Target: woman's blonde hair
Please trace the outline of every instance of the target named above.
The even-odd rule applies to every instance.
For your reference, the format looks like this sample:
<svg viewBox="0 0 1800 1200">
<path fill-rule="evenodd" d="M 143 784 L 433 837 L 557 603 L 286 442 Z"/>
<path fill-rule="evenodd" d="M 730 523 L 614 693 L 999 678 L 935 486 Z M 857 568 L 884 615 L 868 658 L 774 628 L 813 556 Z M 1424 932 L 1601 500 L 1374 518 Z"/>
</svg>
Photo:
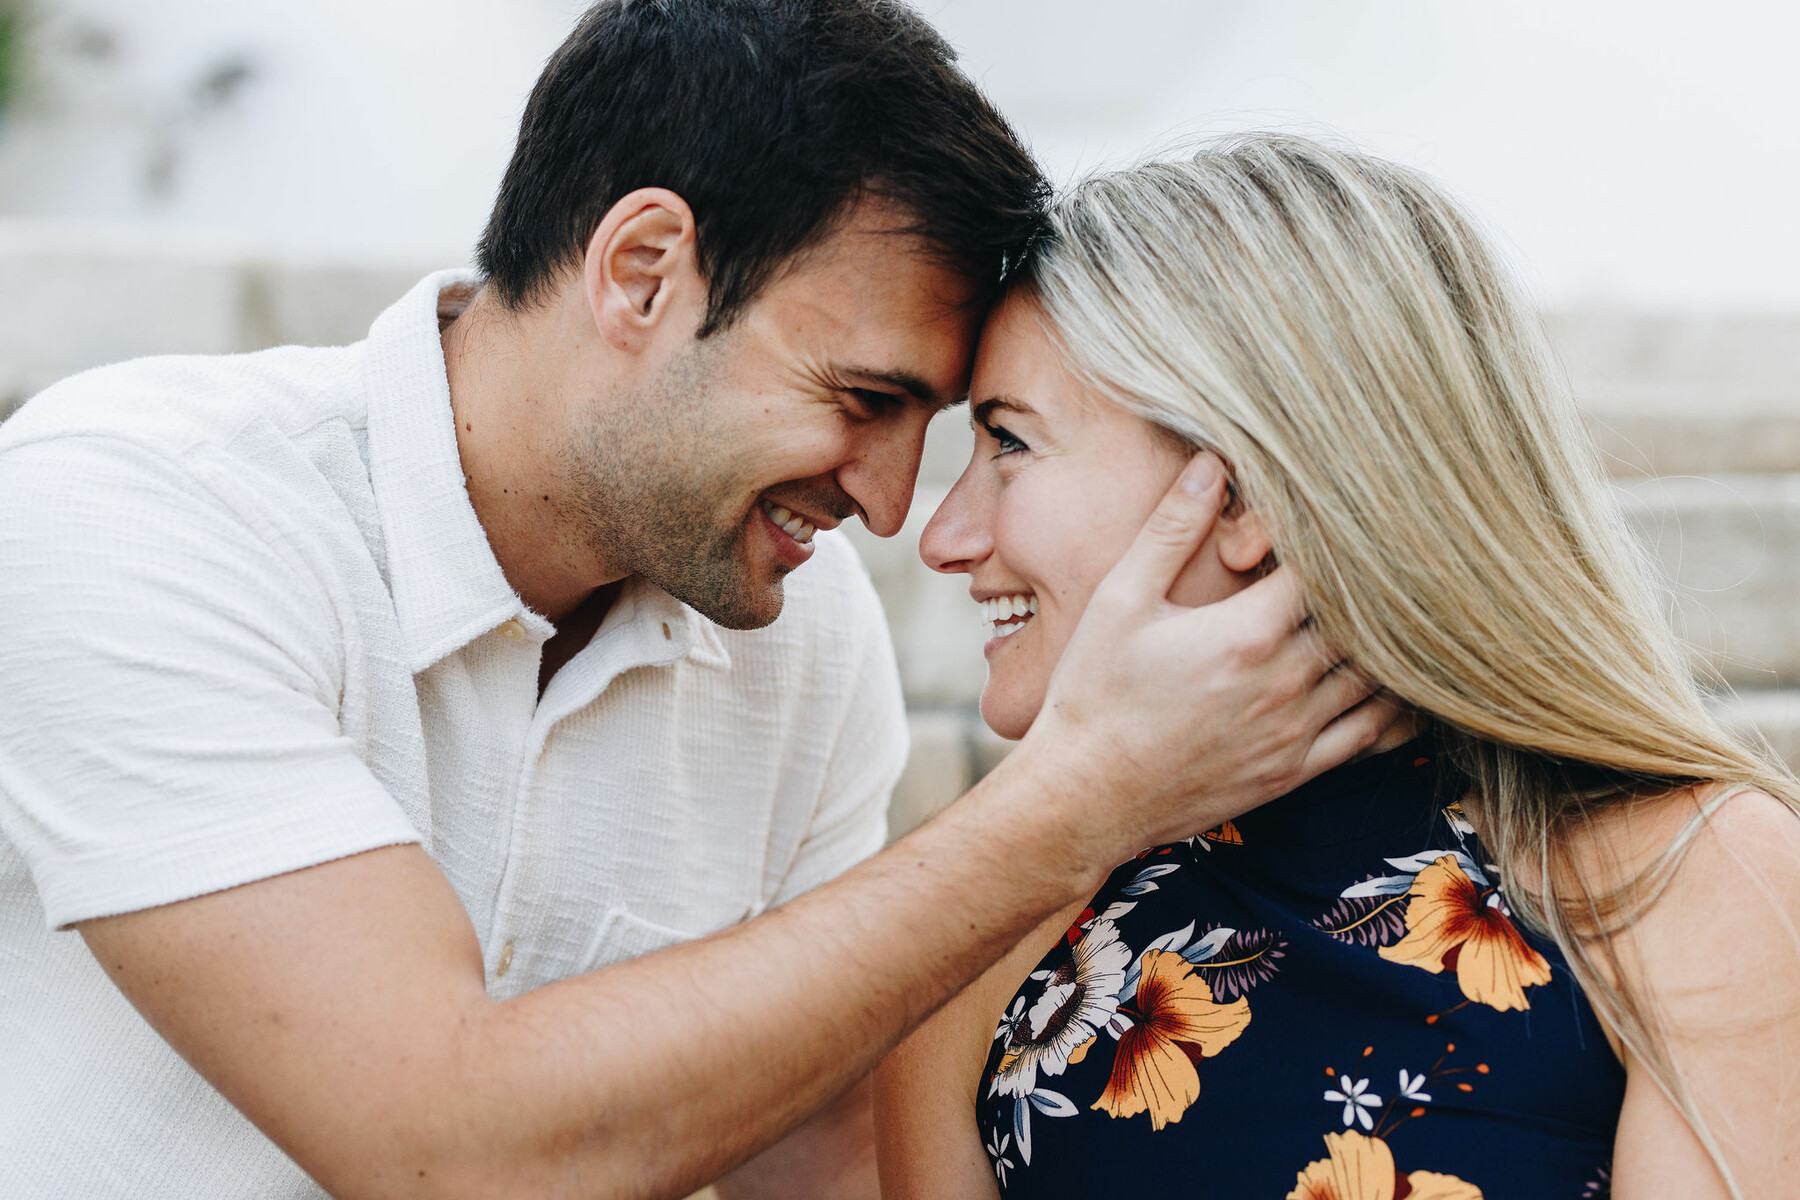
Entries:
<svg viewBox="0 0 1800 1200">
<path fill-rule="evenodd" d="M 1731 734 L 1709 710 L 1665 614 L 1666 597 L 1622 518 L 1541 328 L 1470 221 L 1432 184 L 1408 168 L 1290 136 L 1254 134 L 1207 146 L 1192 156 L 1092 177 L 1059 200 L 1019 279 L 1078 373 L 1129 410 L 1226 459 L 1240 494 L 1300 581 L 1323 634 L 1359 669 L 1433 722 L 1450 758 L 1472 779 L 1471 805 L 1518 914 L 1554 939 L 1598 1012 L 1686 1116 L 1734 1193 L 1729 1169 L 1672 1058 L 1659 1008 L 1621 964 L 1619 935 L 1658 897 L 1709 807 L 1704 807 L 1652 866 L 1619 875 L 1572 848 L 1603 846 L 1593 823 L 1615 807 L 1759 789 L 1800 808 L 1800 785 L 1770 753 Z"/>
</svg>

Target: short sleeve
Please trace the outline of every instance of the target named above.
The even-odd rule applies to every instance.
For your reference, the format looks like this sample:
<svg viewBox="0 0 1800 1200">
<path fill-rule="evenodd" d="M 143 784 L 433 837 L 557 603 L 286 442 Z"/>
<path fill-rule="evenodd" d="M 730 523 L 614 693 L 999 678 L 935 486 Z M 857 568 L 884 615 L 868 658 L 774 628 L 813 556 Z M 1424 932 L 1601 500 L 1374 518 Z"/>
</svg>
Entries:
<svg viewBox="0 0 1800 1200">
<path fill-rule="evenodd" d="M 825 882 L 882 849 L 886 841 L 888 804 L 907 758 L 909 742 L 902 692 L 888 627 L 872 585 L 851 551 L 854 583 L 849 592 L 850 611 L 841 627 L 856 632 L 849 661 L 852 665 L 834 702 L 842 718 L 837 724 L 819 807 L 774 900 L 777 905 Z"/>
<path fill-rule="evenodd" d="M 345 672 L 343 632 L 331 590 L 296 554 L 169 458 L 119 439 L 85 437 L 30 442 L 0 455 L 0 830 L 27 862 L 51 927 L 182 900 L 382 846 L 419 840 L 400 807 L 373 776 L 338 721 Z"/>
</svg>

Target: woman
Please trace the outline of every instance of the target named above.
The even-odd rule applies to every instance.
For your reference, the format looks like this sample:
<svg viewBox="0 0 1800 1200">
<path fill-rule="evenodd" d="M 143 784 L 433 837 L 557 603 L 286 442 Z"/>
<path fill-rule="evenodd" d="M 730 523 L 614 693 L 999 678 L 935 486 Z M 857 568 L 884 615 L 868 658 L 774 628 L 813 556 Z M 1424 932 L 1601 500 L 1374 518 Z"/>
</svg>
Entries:
<svg viewBox="0 0 1800 1200">
<path fill-rule="evenodd" d="M 982 715 L 1003 736 L 1021 737 L 1035 718 L 1050 673 L 1092 591 L 1195 447 L 1221 456 L 1235 483 L 1232 502 L 1170 595 L 1192 604 L 1232 595 L 1278 560 L 1297 573 L 1326 640 L 1414 713 L 1417 736 L 1183 844 L 1155 848 L 1118 869 L 1088 906 L 1057 917 L 925 1026 L 882 1067 L 877 1108 L 887 1197 L 1162 1197 L 1519 1200 L 1800 1196 L 1800 1004 L 1800 833 L 1793 776 L 1724 731 L 1703 703 L 1533 320 L 1466 219 L 1427 182 L 1397 166 L 1291 139 L 1259 136 L 1089 181 L 1059 203 L 1045 237 L 985 329 L 972 386 L 975 456 L 921 541 L 935 569 L 966 573 L 993 629 Z"/>
</svg>

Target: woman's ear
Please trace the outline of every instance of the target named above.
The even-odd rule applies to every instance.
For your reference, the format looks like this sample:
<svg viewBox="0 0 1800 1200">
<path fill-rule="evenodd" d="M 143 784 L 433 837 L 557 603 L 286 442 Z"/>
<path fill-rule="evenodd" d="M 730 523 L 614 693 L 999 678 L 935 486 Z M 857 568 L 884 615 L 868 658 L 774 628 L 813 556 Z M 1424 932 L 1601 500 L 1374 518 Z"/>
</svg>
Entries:
<svg viewBox="0 0 1800 1200">
<path fill-rule="evenodd" d="M 1271 554 L 1272 545 L 1257 514 L 1250 510 L 1234 487 L 1227 507 L 1220 515 L 1213 535 L 1219 560 L 1227 569 L 1242 573 L 1254 572 Z"/>
</svg>

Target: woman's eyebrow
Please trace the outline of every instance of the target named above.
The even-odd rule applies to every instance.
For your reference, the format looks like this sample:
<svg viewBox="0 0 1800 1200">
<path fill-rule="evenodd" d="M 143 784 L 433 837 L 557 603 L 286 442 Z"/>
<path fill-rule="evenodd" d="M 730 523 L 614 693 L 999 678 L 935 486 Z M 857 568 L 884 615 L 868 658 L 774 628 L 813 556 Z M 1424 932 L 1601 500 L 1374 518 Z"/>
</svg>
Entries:
<svg viewBox="0 0 1800 1200">
<path fill-rule="evenodd" d="M 1027 415 L 1038 415 L 1037 410 L 1024 400 L 1004 395 L 991 395 L 974 404 L 971 411 L 971 420 L 978 424 L 986 421 L 989 413 L 996 409 L 1003 409 Z"/>
</svg>

